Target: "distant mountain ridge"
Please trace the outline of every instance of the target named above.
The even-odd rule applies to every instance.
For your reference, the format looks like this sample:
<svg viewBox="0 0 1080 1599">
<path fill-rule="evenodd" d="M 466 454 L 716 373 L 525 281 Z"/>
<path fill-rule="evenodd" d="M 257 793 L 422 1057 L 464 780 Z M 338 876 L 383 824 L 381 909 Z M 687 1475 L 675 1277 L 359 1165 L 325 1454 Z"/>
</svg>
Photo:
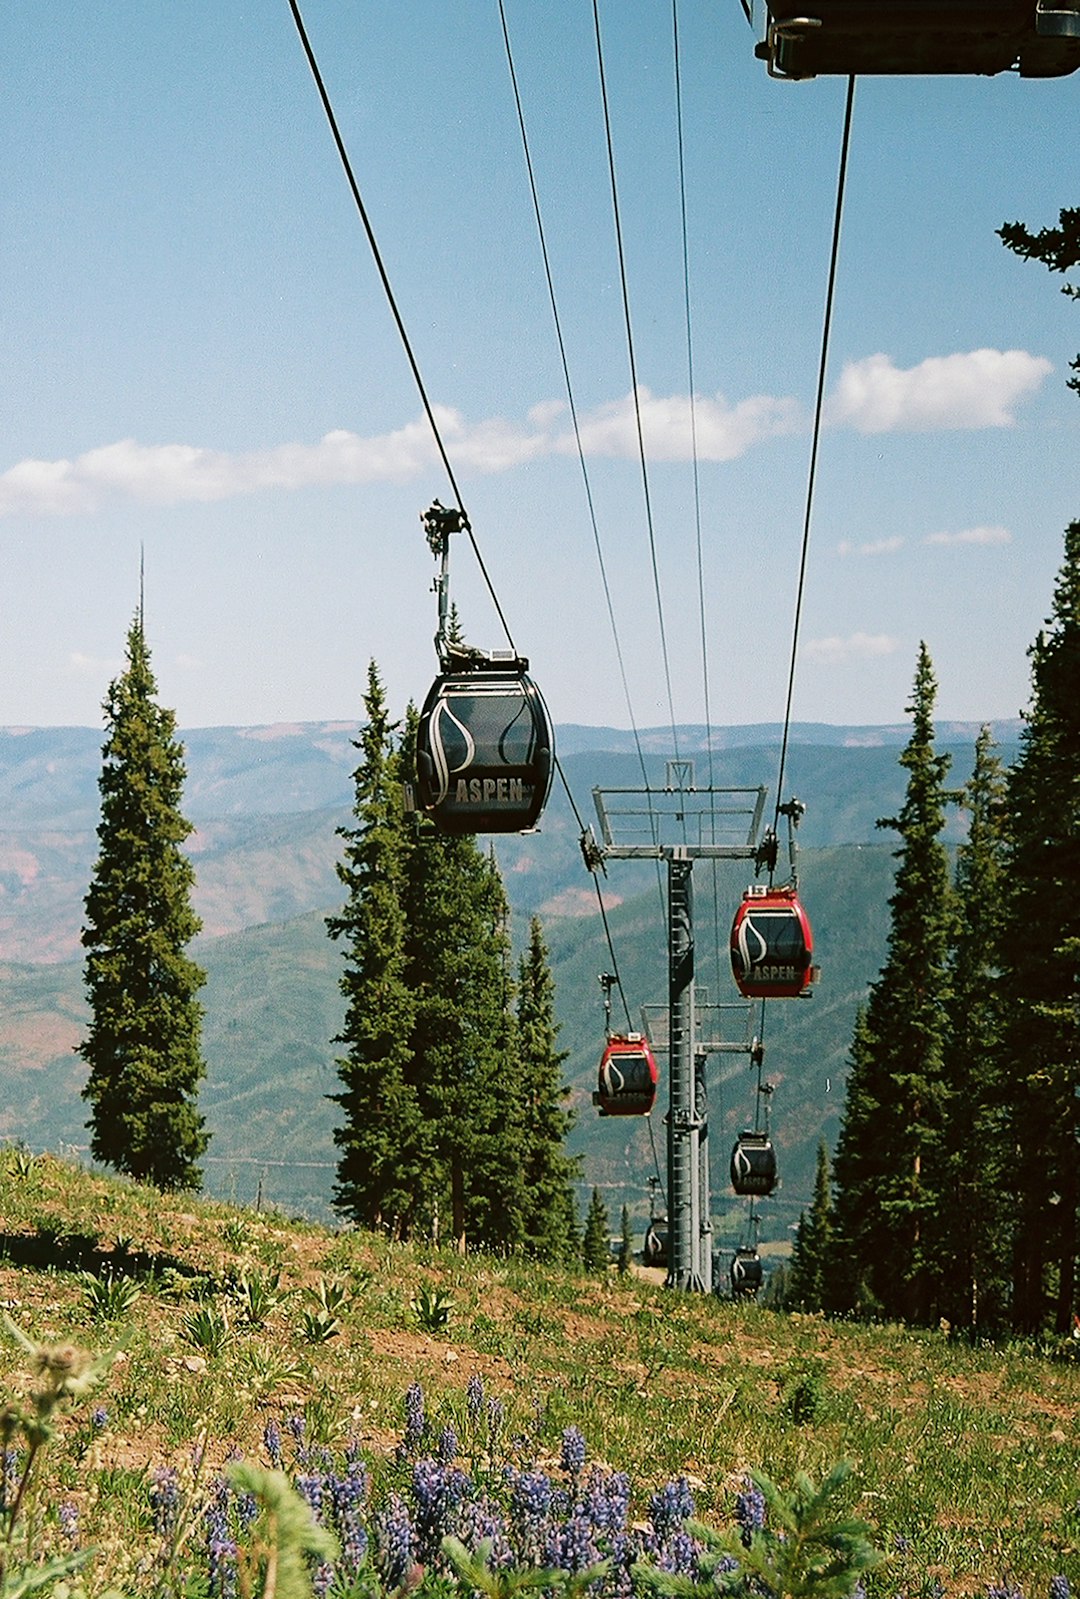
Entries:
<svg viewBox="0 0 1080 1599">
<path fill-rule="evenodd" d="M 181 730 L 188 773 L 183 806 L 191 821 L 242 815 L 287 814 L 352 804 L 352 775 L 358 756 L 353 744 L 360 725 L 337 721 Z M 76 727 L 38 728 L 0 727 L 0 832 L 23 828 L 76 830 L 96 827 L 102 730 Z M 629 730 L 568 724 L 556 727 L 556 747 L 561 759 L 588 754 L 645 754 L 657 759 L 673 752 L 671 727 Z M 896 748 L 906 742 L 911 730 L 906 724 L 858 727 L 796 722 L 789 737 L 792 746 L 840 749 Z M 780 745 L 780 724 L 755 724 L 708 729 L 699 724 L 677 728 L 680 756 L 689 757 Z M 938 741 L 947 746 L 973 744 L 982 723 L 950 722 L 937 725 Z M 1022 724 L 1018 718 L 990 723 L 999 744 L 1014 744 Z"/>
</svg>

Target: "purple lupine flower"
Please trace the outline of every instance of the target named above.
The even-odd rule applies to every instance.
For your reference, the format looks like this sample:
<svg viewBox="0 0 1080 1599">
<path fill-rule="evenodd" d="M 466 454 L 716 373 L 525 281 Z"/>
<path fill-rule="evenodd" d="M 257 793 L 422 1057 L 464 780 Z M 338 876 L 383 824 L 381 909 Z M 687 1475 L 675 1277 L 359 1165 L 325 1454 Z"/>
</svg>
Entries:
<svg viewBox="0 0 1080 1599">
<path fill-rule="evenodd" d="M 611 1599 L 631 1599 L 635 1592 L 632 1567 L 640 1555 L 634 1537 L 621 1529 L 612 1537 L 609 1555 L 611 1570 L 603 1591 Z"/>
<path fill-rule="evenodd" d="M 58 1508 L 58 1519 L 61 1530 L 65 1537 L 73 1546 L 77 1545 L 79 1528 L 79 1513 L 77 1505 L 72 1501 L 63 1501 Z"/>
<path fill-rule="evenodd" d="M 2 1484 L 3 1490 L 0 1496 L 0 1502 L 6 1503 L 8 1496 L 16 1489 L 22 1469 L 22 1453 L 16 1446 L 9 1446 L 3 1451 L 2 1472 Z"/>
<path fill-rule="evenodd" d="M 456 1512 L 472 1486 L 470 1478 L 461 1470 L 430 1459 L 415 1462 L 412 1477 L 412 1498 L 415 1511 L 415 1534 L 417 1559 L 425 1564 L 435 1560 L 439 1553 L 443 1536 L 456 1533 Z"/>
<path fill-rule="evenodd" d="M 437 1446 L 437 1458 L 443 1465 L 450 1465 L 457 1458 L 459 1443 L 457 1435 L 453 1427 L 448 1425 L 442 1429 Z"/>
<path fill-rule="evenodd" d="M 693 1539 L 682 1527 L 670 1531 L 663 1541 L 656 1557 L 659 1570 L 696 1579 L 698 1571 L 697 1557 L 698 1549 Z"/>
<path fill-rule="evenodd" d="M 754 1532 L 763 1529 L 766 1509 L 764 1494 L 748 1479 L 745 1489 L 736 1496 L 735 1505 L 735 1518 L 740 1528 L 743 1545 L 749 1547 Z"/>
<path fill-rule="evenodd" d="M 474 1423 L 478 1421 L 484 1405 L 484 1382 L 478 1373 L 473 1373 L 469 1378 L 466 1389 L 467 1413 L 469 1420 Z"/>
<path fill-rule="evenodd" d="M 489 1564 L 494 1569 L 507 1569 L 515 1566 L 515 1558 L 502 1510 L 486 1494 L 469 1500 L 460 1507 L 458 1535 L 467 1548 L 474 1549 L 485 1540 L 490 1540 L 491 1549 Z"/>
<path fill-rule="evenodd" d="M 522 1564 L 539 1563 L 548 1531 L 554 1500 L 553 1484 L 544 1472 L 511 1472 L 510 1479 L 510 1535 L 518 1561 Z"/>
<path fill-rule="evenodd" d="M 1058 1573 L 1050 1578 L 1048 1599 L 1071 1599 L 1071 1590 L 1068 1578 Z"/>
<path fill-rule="evenodd" d="M 312 1575 L 312 1589 L 317 1599 L 326 1599 L 334 1583 L 335 1574 L 333 1565 L 328 1562 L 321 1562 Z"/>
<path fill-rule="evenodd" d="M 600 1557 L 593 1535 L 593 1526 L 579 1505 L 572 1512 L 561 1527 L 551 1526 L 546 1539 L 543 1554 L 543 1561 L 545 1565 L 572 1572 L 581 1571 L 596 1563 Z"/>
<path fill-rule="evenodd" d="M 177 1472 L 172 1467 L 158 1467 L 153 1471 L 149 1493 L 155 1534 L 164 1541 L 171 1539 L 176 1529 L 179 1513 L 179 1480 Z"/>
<path fill-rule="evenodd" d="M 106 1407 L 98 1405 L 92 1412 L 91 1417 L 92 1429 L 96 1432 L 100 1432 L 107 1426 L 109 1418 L 109 1413 Z"/>
<path fill-rule="evenodd" d="M 282 1447 L 281 1429 L 276 1419 L 272 1417 L 266 1421 L 263 1434 L 264 1444 L 271 1466 L 275 1469 L 281 1469 L 282 1463 Z"/>
<path fill-rule="evenodd" d="M 392 1494 L 387 1505 L 375 1518 L 375 1556 L 376 1564 L 387 1588 L 397 1588 L 403 1583 L 414 1563 L 414 1534 L 408 1508 L 398 1494 Z"/>
<path fill-rule="evenodd" d="M 989 1585 L 986 1591 L 986 1599 L 1024 1599 L 1022 1590 L 1010 1583 L 1006 1582 L 1001 1585 Z"/>
<path fill-rule="evenodd" d="M 293 1440 L 296 1461 L 302 1468 L 307 1466 L 310 1456 L 310 1452 L 305 1442 L 306 1432 L 306 1419 L 302 1414 L 294 1413 L 287 1418 L 286 1427 Z"/>
<path fill-rule="evenodd" d="M 322 1523 L 323 1500 L 325 1480 L 321 1473 L 308 1473 L 295 1476 L 295 1488 L 308 1505 L 316 1522 Z"/>
<path fill-rule="evenodd" d="M 583 1467 L 586 1457 L 586 1443 L 583 1435 L 576 1426 L 570 1426 L 563 1430 L 562 1440 L 561 1463 L 564 1470 L 572 1476 L 576 1477 Z"/>
<path fill-rule="evenodd" d="M 404 1404 L 405 1410 L 405 1430 L 403 1440 L 404 1449 L 411 1452 L 417 1448 L 422 1438 L 426 1423 L 425 1401 L 423 1389 L 420 1383 L 414 1381 L 406 1392 Z"/>
<path fill-rule="evenodd" d="M 361 1462 L 355 1461 L 350 1464 L 346 1476 L 330 1475 L 327 1484 L 334 1528 L 339 1540 L 342 1567 L 351 1575 L 355 1575 L 366 1558 L 369 1538 L 363 1521 L 368 1486 L 366 1469 Z"/>
<path fill-rule="evenodd" d="M 489 1447 L 493 1449 L 502 1432 L 505 1421 L 505 1410 L 503 1404 L 496 1396 L 488 1400 L 487 1409 L 487 1422 L 489 1438 Z"/>
<path fill-rule="evenodd" d="M 207 1540 L 208 1592 L 212 1599 L 234 1599 L 237 1585 L 237 1546 L 230 1534 L 228 1512 L 230 1489 L 226 1479 L 219 1479 L 206 1509 L 205 1520 Z"/>
<path fill-rule="evenodd" d="M 628 1475 L 623 1472 L 606 1472 L 594 1466 L 589 1474 L 585 1485 L 584 1508 L 597 1529 L 612 1534 L 622 1532 L 626 1527 L 630 1498 L 630 1483 Z"/>
<path fill-rule="evenodd" d="M 694 1500 L 686 1478 L 681 1477 L 669 1481 L 662 1489 L 651 1497 L 649 1508 L 650 1519 L 656 1538 L 662 1541 L 671 1533 L 680 1528 L 685 1521 L 695 1514 Z"/>
</svg>

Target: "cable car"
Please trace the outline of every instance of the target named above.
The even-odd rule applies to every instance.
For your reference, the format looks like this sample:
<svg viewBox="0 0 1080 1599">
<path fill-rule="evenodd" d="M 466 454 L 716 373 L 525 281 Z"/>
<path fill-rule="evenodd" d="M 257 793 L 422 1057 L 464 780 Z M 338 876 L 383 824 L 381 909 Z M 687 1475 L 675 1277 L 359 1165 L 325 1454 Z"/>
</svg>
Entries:
<svg viewBox="0 0 1080 1599">
<path fill-rule="evenodd" d="M 812 964 L 812 936 L 809 921 L 793 887 L 772 888 L 752 884 L 746 891 L 732 925 L 730 941 L 731 964 L 736 985 L 743 996 L 749 998 L 798 997 L 806 992 L 817 976 Z"/>
<path fill-rule="evenodd" d="M 666 1217 L 653 1217 L 650 1221 L 643 1240 L 642 1259 L 646 1266 L 665 1269 L 668 1265 L 668 1227 Z"/>
<path fill-rule="evenodd" d="M 730 1269 L 731 1292 L 734 1298 L 754 1298 L 761 1287 L 763 1279 L 763 1268 L 761 1259 L 755 1246 L 739 1246 L 733 1258 Z"/>
<path fill-rule="evenodd" d="M 733 1147 L 730 1164 L 731 1185 L 737 1195 L 769 1196 L 775 1191 L 777 1184 L 777 1162 L 775 1150 L 767 1133 L 755 1131 L 743 1131 Z"/>
<path fill-rule="evenodd" d="M 655 1102 L 659 1072 L 655 1058 L 647 1042 L 640 1033 L 611 1034 L 599 1063 L 597 1091 L 592 1095 L 601 1115 L 624 1116 L 649 1114 Z"/>
<path fill-rule="evenodd" d="M 771 77 L 801 80 L 819 75 L 994 74 L 1016 68 L 1023 77 L 1065 76 L 1080 67 L 1080 7 L 1075 0 L 767 0 L 767 33 L 754 52 L 766 62 Z"/>
<path fill-rule="evenodd" d="M 509 652 L 482 656 L 478 655 L 460 668 L 443 672 L 434 682 L 421 711 L 417 732 L 416 767 L 418 807 L 430 815 L 440 830 L 449 834 L 496 833 L 530 830 L 544 809 L 551 786 L 554 740 L 549 716 L 540 692 L 527 673 L 528 661 Z"/>
</svg>

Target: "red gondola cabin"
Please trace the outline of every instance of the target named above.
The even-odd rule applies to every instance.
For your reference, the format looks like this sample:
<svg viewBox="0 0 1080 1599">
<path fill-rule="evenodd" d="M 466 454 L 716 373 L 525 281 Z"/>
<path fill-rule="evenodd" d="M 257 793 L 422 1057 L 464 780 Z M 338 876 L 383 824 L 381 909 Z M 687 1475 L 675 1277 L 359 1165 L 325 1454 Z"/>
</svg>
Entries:
<svg viewBox="0 0 1080 1599">
<path fill-rule="evenodd" d="M 809 919 L 793 887 L 769 888 L 763 885 L 752 885 L 747 889 L 733 922 L 730 941 L 731 964 L 736 985 L 743 996 L 750 998 L 798 997 L 807 992 L 816 975 L 812 962 L 812 937 Z"/>
<path fill-rule="evenodd" d="M 647 1042 L 641 1034 L 612 1034 L 601 1058 L 598 1074 L 598 1090 L 592 1095 L 601 1115 L 619 1116 L 646 1115 L 650 1113 L 655 1102 L 659 1072 L 655 1058 Z"/>
</svg>

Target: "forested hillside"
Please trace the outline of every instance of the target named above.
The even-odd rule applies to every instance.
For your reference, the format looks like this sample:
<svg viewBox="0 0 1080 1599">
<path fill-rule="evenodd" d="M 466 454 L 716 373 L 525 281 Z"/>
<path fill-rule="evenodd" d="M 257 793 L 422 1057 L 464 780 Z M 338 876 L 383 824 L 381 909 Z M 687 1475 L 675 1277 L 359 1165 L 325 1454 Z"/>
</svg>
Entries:
<svg viewBox="0 0 1080 1599">
<path fill-rule="evenodd" d="M 260 1194 L 291 1209 L 324 1216 L 333 1180 L 333 1036 L 341 1025 L 340 954 L 326 936 L 324 915 L 339 908 L 337 827 L 347 822 L 354 729 L 320 725 L 285 729 L 198 730 L 185 735 L 188 769 L 185 808 L 198 827 L 190 847 L 196 870 L 196 905 L 205 925 L 196 953 L 206 972 L 204 1040 L 209 1072 L 201 1098 L 212 1140 L 205 1163 L 209 1190 L 249 1202 Z M 764 1238 L 783 1237 L 810 1197 L 817 1140 L 835 1136 L 854 1013 L 882 960 L 892 862 L 875 819 L 894 810 L 904 786 L 896 758 L 903 729 L 802 729 L 791 751 L 789 788 L 806 802 L 801 873 L 824 976 L 812 1000 L 769 1006 L 766 1076 L 775 1083 L 774 1126 L 783 1186 L 763 1207 Z M 0 1133 L 39 1148 L 87 1144 L 81 1065 L 73 1051 L 85 1022 L 78 937 L 92 861 L 100 735 L 85 729 L 0 733 L 0 1068 Z M 576 821 L 557 786 L 540 832 L 496 843 L 521 947 L 531 913 L 544 919 L 578 1121 L 570 1147 L 584 1156 L 583 1183 L 600 1185 L 613 1211 L 624 1197 L 641 1216 L 654 1159 L 647 1125 L 597 1118 L 589 1100 L 604 1027 L 598 973 L 610 964 L 592 882 L 580 861 Z M 649 864 L 613 863 L 601 883 L 625 987 L 634 1004 L 662 1004 L 666 996 L 664 928 L 656 871 Z M 714 887 L 708 868 L 698 867 L 696 882 L 699 997 L 736 1002 L 726 963 L 727 926 L 743 885 L 744 868 L 725 868 Z M 572 728 L 563 765 L 580 812 L 592 820 L 592 786 L 632 786 L 641 780 L 638 754 L 625 752 L 628 735 Z M 751 1074 L 742 1057 L 725 1056 L 712 1065 L 713 1186 L 722 1215 L 730 1137 L 753 1116 Z M 739 743 L 737 729 L 716 735 L 714 752 L 695 751 L 698 781 L 729 785 L 772 783 L 777 760 L 766 729 L 754 730 L 761 743 Z M 970 770 L 975 729 L 946 729 L 958 782 Z M 743 1038 L 747 1017 L 737 1009 L 724 1016 L 724 1038 Z M 663 1167 L 662 1098 L 651 1127 Z M 663 778 L 662 756 L 644 755 L 652 782 Z M 999 727 L 1007 759 L 1016 728 Z"/>
</svg>

